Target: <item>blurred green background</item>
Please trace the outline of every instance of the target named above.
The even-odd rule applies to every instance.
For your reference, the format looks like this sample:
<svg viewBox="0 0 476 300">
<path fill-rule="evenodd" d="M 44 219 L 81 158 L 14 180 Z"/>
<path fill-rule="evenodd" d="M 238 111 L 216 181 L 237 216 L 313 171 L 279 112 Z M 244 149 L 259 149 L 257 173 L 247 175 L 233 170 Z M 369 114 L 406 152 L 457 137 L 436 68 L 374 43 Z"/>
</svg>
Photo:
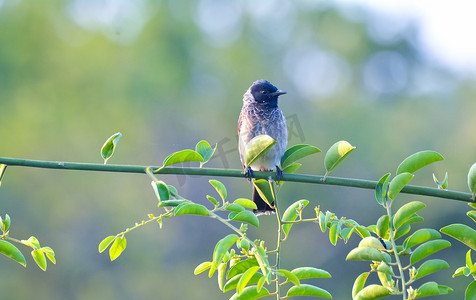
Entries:
<svg viewBox="0 0 476 300">
<path fill-rule="evenodd" d="M 393 173 L 402 159 L 415 152 L 427 149 L 439 151 L 446 160 L 419 171 L 412 183 L 433 186 L 432 172 L 441 180 L 448 171 L 450 189 L 467 191 L 466 173 L 476 158 L 475 119 L 473 115 L 476 110 L 474 77 L 431 60 L 421 46 L 418 22 L 388 19 L 357 5 L 330 1 L 226 1 L 212 0 L 190 1 L 105 0 L 37 1 L 1 0 L 0 5 L 0 156 L 60 161 L 102 162 L 99 151 L 105 140 L 116 131 L 124 133 L 118 149 L 109 163 L 159 165 L 169 153 L 193 147 L 201 138 L 218 145 L 218 151 L 208 167 L 241 169 L 237 149 L 236 123 L 242 104 L 242 95 L 254 80 L 265 78 L 289 93 L 279 101 L 290 128 L 289 145 L 308 142 L 326 151 L 336 140 L 346 139 L 358 148 L 332 175 L 376 180 L 389 171 Z M 112 264 L 107 255 L 98 253 L 97 246 L 104 237 L 121 231 L 158 210 L 148 176 L 9 167 L 0 190 L 0 213 L 12 216 L 11 236 L 27 239 L 31 234 L 56 251 L 57 265 L 49 264 L 47 272 L 40 271 L 28 256 L 28 269 L 0 256 L 0 299 L 228 299 L 232 293 L 221 295 L 214 278 L 193 275 L 194 267 L 211 256 L 215 243 L 229 231 L 217 222 L 205 218 L 184 216 L 166 220 L 163 230 L 152 224 L 129 234 L 127 250 Z M 328 270 L 334 278 L 314 282 L 332 293 L 334 299 L 350 299 L 353 280 L 369 268 L 366 262 L 345 262 L 345 256 L 360 241 L 357 237 L 333 247 L 315 224 L 293 227 L 293 233 L 283 247 L 282 268 L 291 268 L 308 265 Z M 373 224 L 384 211 L 376 204 L 372 191 L 314 185 L 287 183 L 280 192 L 282 207 L 300 199 L 309 199 L 312 205 L 356 220 L 361 224 Z M 465 215 L 468 205 L 450 200 L 400 195 L 398 206 L 411 200 L 420 200 L 429 205 L 422 213 L 426 226 L 438 229 L 453 222 L 472 224 Z M 437 299 L 462 299 L 469 278 L 450 278 L 455 269 L 464 264 L 465 247 L 450 239 L 454 246 L 433 256 L 448 259 L 451 268 L 430 279 L 455 288 L 455 293 Z M 206 177 L 169 175 L 160 178 L 176 186 L 184 197 L 207 204 L 205 196 L 214 193 Z M 275 240 L 275 218 L 262 216 L 260 228 L 249 232 L 252 237 L 263 237 L 271 248 Z M 227 186 L 230 199 L 251 196 L 251 188 L 245 180 L 221 179 Z M 300 173 L 324 174 L 323 153 L 304 160 Z"/>
</svg>

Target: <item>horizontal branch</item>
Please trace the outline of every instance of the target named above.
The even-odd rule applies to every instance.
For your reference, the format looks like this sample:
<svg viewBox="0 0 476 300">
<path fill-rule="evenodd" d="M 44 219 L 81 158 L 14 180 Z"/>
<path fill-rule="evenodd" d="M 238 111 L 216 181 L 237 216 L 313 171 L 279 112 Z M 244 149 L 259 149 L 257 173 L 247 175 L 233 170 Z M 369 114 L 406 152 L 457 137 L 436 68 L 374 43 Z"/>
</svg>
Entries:
<svg viewBox="0 0 476 300">
<path fill-rule="evenodd" d="M 125 165 L 109 165 L 89 163 L 63 162 L 46 161 L 23 159 L 0 157 L 0 164 L 5 164 L 9 166 L 15 166 L 69 170 L 97 171 L 106 172 L 144 173 L 149 166 L 153 169 L 158 169 L 161 167 L 155 166 Z M 324 176 L 301 174 L 286 174 L 285 172 L 281 180 L 283 181 L 343 186 L 367 189 L 375 189 L 377 181 L 334 177 L 329 176 L 323 181 Z M 243 170 L 229 169 L 199 168 L 183 167 L 167 167 L 157 172 L 159 174 L 192 175 L 220 177 L 233 177 L 244 178 Z M 400 192 L 405 193 L 463 201 L 467 202 L 471 202 L 472 194 L 468 193 L 420 186 L 408 185 Z M 254 174 L 257 179 L 266 179 L 271 178 L 276 180 L 276 173 L 262 172 L 255 171 Z"/>
</svg>

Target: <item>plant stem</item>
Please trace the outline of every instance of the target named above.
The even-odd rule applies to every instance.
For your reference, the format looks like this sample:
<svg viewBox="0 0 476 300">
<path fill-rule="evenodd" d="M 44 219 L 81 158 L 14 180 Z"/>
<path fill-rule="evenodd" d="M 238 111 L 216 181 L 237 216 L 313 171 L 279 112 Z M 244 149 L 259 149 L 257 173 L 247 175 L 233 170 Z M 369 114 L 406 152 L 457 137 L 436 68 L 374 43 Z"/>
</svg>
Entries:
<svg viewBox="0 0 476 300">
<path fill-rule="evenodd" d="M 394 232 L 392 227 L 391 225 L 389 229 L 391 245 L 394 252 L 396 263 L 398 266 L 399 271 L 400 275 L 399 277 L 401 280 L 401 284 L 403 296 L 403 300 L 406 300 L 406 286 L 404 272 L 398 253 L 394 237 Z M 389 219 L 392 220 L 392 216 L 391 207 L 393 200 L 390 200 L 390 203 L 387 203 L 386 208 Z"/>
<path fill-rule="evenodd" d="M 274 198 L 275 205 L 275 209 L 278 225 L 278 234 L 277 238 L 276 255 L 276 271 L 278 271 L 280 268 L 280 250 L 282 239 L 282 223 L 279 210 L 277 198 L 277 195 L 275 195 L 275 200 Z M 279 276 L 277 272 L 276 272 L 276 292 L 276 296 L 278 300 L 280 299 L 280 289 Z"/>
<path fill-rule="evenodd" d="M 154 169 L 160 168 L 156 166 L 126 165 L 109 165 L 90 163 L 64 162 L 46 161 L 12 158 L 0 157 L 0 164 L 5 164 L 9 166 L 16 166 L 42 168 L 69 170 L 98 171 L 107 172 L 146 173 L 146 169 L 150 167 Z M 328 176 L 324 182 L 323 176 L 302 174 L 291 174 L 285 173 L 280 180 L 283 181 L 308 183 L 333 185 L 369 189 L 375 189 L 377 181 L 369 180 L 345 178 L 333 177 Z M 203 168 L 166 167 L 155 174 L 193 175 L 244 178 L 243 170 Z M 415 194 L 419 195 L 443 198 L 468 202 L 472 202 L 472 194 L 468 193 L 427 187 L 407 185 L 402 189 L 401 193 Z M 277 181 L 276 174 L 271 172 L 264 172 L 254 171 L 255 179 L 266 179 L 270 178 Z"/>
</svg>

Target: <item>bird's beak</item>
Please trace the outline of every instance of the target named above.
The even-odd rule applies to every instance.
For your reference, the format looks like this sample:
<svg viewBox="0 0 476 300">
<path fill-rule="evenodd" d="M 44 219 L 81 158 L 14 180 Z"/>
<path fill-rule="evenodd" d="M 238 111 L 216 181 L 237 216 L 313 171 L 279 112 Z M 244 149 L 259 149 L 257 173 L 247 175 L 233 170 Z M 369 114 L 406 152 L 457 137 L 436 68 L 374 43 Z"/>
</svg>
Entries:
<svg viewBox="0 0 476 300">
<path fill-rule="evenodd" d="M 287 94 L 287 92 L 283 90 L 277 90 L 277 91 L 273 93 L 273 94 L 277 96 L 285 94 Z"/>
</svg>

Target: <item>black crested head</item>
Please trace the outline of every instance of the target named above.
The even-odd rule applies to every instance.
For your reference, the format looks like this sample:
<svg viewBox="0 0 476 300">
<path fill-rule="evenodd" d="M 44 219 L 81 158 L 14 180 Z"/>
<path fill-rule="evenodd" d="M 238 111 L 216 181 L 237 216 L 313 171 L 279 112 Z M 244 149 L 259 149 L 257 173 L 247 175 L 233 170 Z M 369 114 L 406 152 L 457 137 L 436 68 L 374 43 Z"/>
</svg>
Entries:
<svg viewBox="0 0 476 300">
<path fill-rule="evenodd" d="M 267 80 L 256 80 L 251 86 L 249 90 L 255 101 L 256 102 L 262 105 L 274 107 L 278 105 L 278 97 L 283 94 L 286 94 L 286 92 L 278 89 Z"/>
</svg>

